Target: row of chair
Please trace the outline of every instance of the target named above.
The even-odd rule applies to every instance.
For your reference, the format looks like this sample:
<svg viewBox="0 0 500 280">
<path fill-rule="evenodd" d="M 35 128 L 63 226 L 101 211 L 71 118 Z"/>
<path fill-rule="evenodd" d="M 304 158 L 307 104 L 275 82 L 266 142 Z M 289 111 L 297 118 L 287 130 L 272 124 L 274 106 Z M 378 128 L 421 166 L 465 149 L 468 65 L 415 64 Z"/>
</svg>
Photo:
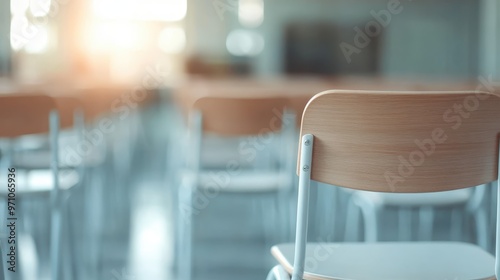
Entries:
<svg viewBox="0 0 500 280">
<path fill-rule="evenodd" d="M 173 132 L 170 147 L 186 161 L 169 165 L 179 183 L 177 223 L 179 279 L 192 279 L 192 218 L 205 208 L 207 203 L 198 203 L 201 196 L 209 201 L 221 192 L 270 197 L 262 206 L 263 213 L 276 209 L 277 215 L 271 223 L 279 226 L 269 231 L 279 233 L 270 240 L 284 242 L 292 238 L 290 215 L 296 209 L 291 205 L 295 196 L 294 155 L 300 146 L 299 184 L 296 244 L 273 247 L 273 254 L 281 265 L 273 269 L 268 278 L 288 279 L 290 274 L 296 279 L 410 279 L 446 279 L 450 277 L 469 279 L 490 279 L 493 260 L 491 256 L 471 247 L 452 244 L 424 244 L 421 248 L 411 244 L 375 244 L 371 245 L 327 244 L 312 245 L 306 252 L 309 180 L 356 189 L 347 193 L 352 199 L 351 210 L 347 215 L 347 238 L 358 230 L 353 205 L 358 205 L 364 211 L 366 240 L 377 241 L 378 209 L 383 206 L 423 207 L 422 216 L 431 223 L 422 229 L 422 236 L 432 231 L 432 207 L 449 203 L 467 203 L 470 213 L 477 213 L 477 235 L 482 237 L 487 228 L 486 214 L 479 211 L 486 195 L 484 186 L 472 192 L 457 189 L 485 184 L 496 179 L 498 157 L 496 153 L 496 113 L 497 99 L 493 95 L 455 129 L 442 116 L 454 103 L 461 104 L 476 92 L 388 92 L 334 91 L 312 97 L 302 115 L 290 99 L 273 96 L 198 96 L 188 107 L 188 142 Z M 2 144 L 2 166 L 16 166 L 28 176 L 40 175 L 33 170 L 46 173 L 31 181 L 39 183 L 48 178 L 45 189 L 18 189 L 18 195 L 50 194 L 51 208 L 51 247 L 52 279 L 66 279 L 70 273 L 61 269 L 62 245 L 64 203 L 78 184 L 89 191 L 90 199 L 99 199 L 99 188 L 83 181 L 89 166 L 103 164 L 108 153 L 115 156 L 113 160 L 114 175 L 125 174 L 131 156 L 122 157 L 133 150 L 133 144 L 122 139 L 133 139 L 131 130 L 125 138 L 103 140 L 102 150 L 94 144 L 87 147 L 96 150 L 94 158 L 84 151 L 83 160 L 75 163 L 73 150 L 61 148 L 64 136 L 75 139 L 67 141 L 69 147 L 84 143 L 89 139 L 88 131 L 109 127 L 100 116 L 114 108 L 124 90 L 101 89 L 88 92 L 75 98 L 53 94 L 6 94 L 0 97 L 0 137 L 10 139 Z M 99 228 L 99 210 L 93 203 L 86 206 L 89 229 L 88 236 L 94 239 Z M 218 147 L 210 140 L 216 135 L 230 137 L 251 137 L 238 140 L 233 152 L 225 156 L 228 146 Z M 98 240 L 90 240 L 86 257 L 91 271 L 96 271 Z M 439 143 L 435 142 L 431 153 L 424 153 L 415 141 L 433 140 L 435 129 L 446 130 L 435 139 L 447 139 Z M 378 195 L 365 190 L 388 192 L 418 192 L 449 191 L 442 194 L 424 194 L 410 197 L 397 194 Z M 409 156 L 412 171 L 409 175 L 398 170 L 401 159 Z M 300 123 L 302 140 L 297 147 L 296 123 Z M 387 174 L 398 180 L 396 185 L 389 183 Z M 434 254 L 435 247 L 451 254 Z M 450 258 L 459 253 L 464 253 L 464 258 Z M 407 220 L 407 211 L 401 214 L 403 222 Z M 400 252 L 416 253 L 413 258 Z M 296 115 L 302 116 L 301 122 L 296 121 Z M 115 181 L 118 188 L 124 182 Z M 464 266 L 477 261 L 478 265 Z M 433 265 L 434 269 L 422 269 Z"/>
<path fill-rule="evenodd" d="M 3 169 L 16 168 L 16 214 L 18 218 L 17 239 L 17 253 L 19 266 L 16 273 L 9 273 L 4 263 L 2 274 L 6 279 L 39 278 L 43 272 L 43 263 L 45 259 L 37 251 L 46 244 L 50 244 L 50 279 L 74 279 L 77 274 L 88 279 L 97 279 L 100 244 L 99 238 L 103 223 L 102 219 L 103 201 L 115 186 L 124 187 L 125 181 L 121 181 L 129 171 L 131 157 L 124 157 L 128 151 L 133 150 L 135 132 L 130 131 L 133 118 L 133 108 L 125 108 L 131 112 L 127 120 L 121 121 L 119 113 L 124 110 L 115 110 L 123 95 L 128 94 L 127 88 L 112 86 L 95 86 L 91 87 L 69 86 L 54 87 L 50 85 L 20 85 L 9 88 L 0 95 L 0 111 L 1 165 Z M 44 231 L 30 234 L 29 230 L 36 221 L 43 218 L 46 208 L 33 208 L 36 200 L 50 205 L 50 236 L 46 239 Z M 69 216 L 73 201 L 70 197 L 76 194 L 85 196 L 83 208 L 75 207 L 78 215 L 73 221 Z M 0 193 L 2 200 L 2 224 L 6 219 L 6 200 L 8 193 L 3 187 Z M 76 220 L 79 225 L 80 241 L 73 240 L 75 234 L 69 234 Z M 114 182 L 105 187 L 104 177 L 111 168 Z M 1 249 L 9 248 L 7 236 L 0 236 Z M 42 245 L 35 245 L 34 238 L 42 242 L 35 242 Z"/>
<path fill-rule="evenodd" d="M 192 267 L 192 216 L 203 209 L 203 205 L 196 205 L 192 196 L 216 196 L 218 192 L 230 192 L 234 191 L 255 193 L 272 191 L 282 198 L 281 205 L 293 200 L 294 180 L 290 163 L 293 162 L 295 131 L 295 121 L 284 121 L 283 112 L 288 110 L 297 111 L 297 103 L 290 103 L 293 98 L 279 98 L 285 93 L 283 88 L 276 87 L 263 91 L 260 85 L 245 88 L 244 93 L 231 95 L 230 90 L 220 85 L 215 87 L 214 94 L 206 89 L 211 87 L 207 83 L 195 84 L 188 88 L 191 92 L 182 91 L 180 103 L 184 104 L 189 115 L 189 140 L 186 148 L 187 160 L 185 167 L 188 171 L 183 173 L 179 191 L 179 244 L 178 255 L 180 279 L 191 279 Z M 323 181 L 329 184 L 349 187 L 360 191 L 345 191 L 350 199 L 346 221 L 345 240 L 350 240 L 353 236 L 357 236 L 358 225 L 355 205 L 362 209 L 366 241 L 379 241 L 380 213 L 383 207 L 400 207 L 400 233 L 408 232 L 412 208 L 420 208 L 420 239 L 425 240 L 432 240 L 434 208 L 455 206 L 453 233 L 462 231 L 462 218 L 460 209 L 466 209 L 469 214 L 474 216 L 478 243 L 484 248 L 488 248 L 487 232 L 488 228 L 484 205 L 486 194 L 485 186 L 481 186 L 472 191 L 468 189 L 452 190 L 460 186 L 451 187 L 445 192 L 409 195 L 393 193 L 385 194 L 362 191 L 371 190 L 370 185 L 349 186 L 348 182 L 341 184 Z M 400 94 L 387 92 L 346 92 L 356 98 L 346 105 L 359 104 L 359 107 L 341 107 L 330 104 L 329 110 L 348 113 L 353 112 L 358 113 L 359 121 L 370 120 L 369 124 L 365 125 L 351 135 L 351 141 L 361 141 L 376 128 L 383 127 L 384 123 L 378 123 L 377 117 L 388 118 L 393 121 L 382 132 L 390 131 L 391 127 L 396 128 L 408 138 L 411 132 L 406 132 L 408 122 L 403 119 L 392 117 L 390 109 L 402 110 L 397 101 L 400 96 L 419 96 L 429 99 L 429 103 L 433 103 L 433 98 L 438 95 L 425 92 L 415 92 L 411 94 L 404 91 Z M 243 166 L 245 151 L 237 150 L 243 146 L 234 146 L 233 158 L 221 156 L 222 152 L 216 153 L 218 158 L 226 158 L 217 167 L 217 171 L 208 163 L 203 161 L 204 150 L 211 148 L 202 141 L 212 134 L 229 137 L 241 136 L 278 140 L 271 147 L 280 150 L 274 154 L 283 155 L 285 160 L 271 168 L 259 170 L 259 166 L 272 165 L 273 160 L 253 162 L 258 166 Z M 369 143 L 364 143 L 360 148 L 369 154 L 360 153 L 356 159 L 352 146 L 338 147 L 334 150 L 341 153 L 342 160 L 337 159 L 335 167 L 331 163 L 323 168 L 330 171 L 340 166 L 349 169 L 349 176 L 365 178 L 375 160 L 370 157 L 378 153 L 379 146 L 371 153 Z M 334 124 L 346 129 L 352 125 L 344 119 L 342 114 L 334 117 L 327 114 L 322 115 L 318 114 L 317 119 L 321 129 L 332 129 L 331 133 L 335 133 Z M 293 207 L 278 208 L 281 212 L 278 219 L 273 223 L 279 227 L 274 229 L 275 232 L 289 232 L 291 223 L 287 223 Z M 385 111 L 372 107 L 372 96 L 382 95 L 378 103 L 384 102 L 394 107 Z M 422 181 L 422 187 L 404 192 L 423 192 L 432 191 Z M 310 273 L 310 279 L 344 279 L 323 277 Z M 282 268 L 275 268 L 272 275 L 284 275 Z M 420 123 L 421 119 L 409 113 L 415 120 L 409 124 Z M 274 253 L 283 264 L 285 259 L 273 249 Z M 287 241 L 286 233 L 274 240 Z M 392 133 L 387 136 L 387 143 L 393 143 Z M 273 208 L 272 203 L 267 203 L 264 211 Z M 440 105 L 450 105 L 450 100 L 441 101 Z M 397 170 L 398 164 L 391 162 L 380 166 L 394 165 Z M 233 93 L 242 91 L 236 87 L 231 86 Z M 423 141 L 428 138 L 411 138 L 412 142 L 419 140 Z M 379 182 L 380 187 L 388 185 L 387 181 Z M 291 273 L 291 265 L 282 265 Z M 272 141 L 261 140 L 261 144 L 268 144 Z M 261 149 L 254 144 L 254 153 Z M 473 184 L 467 186 L 482 185 L 485 181 Z M 457 97 L 467 97 L 462 91 Z M 447 108 L 437 107 L 442 110 L 441 117 Z M 304 116 L 298 123 L 304 125 Z M 389 188 L 388 192 L 400 192 Z M 344 142 L 351 143 L 345 139 L 340 138 Z M 329 162 L 323 158 L 323 164 Z M 389 152 L 392 147 L 385 147 Z M 376 279 L 363 277 L 359 279 Z M 423 109 L 415 105 L 418 110 Z M 296 114 L 301 116 L 301 111 Z M 422 124 L 426 128 L 430 127 Z"/>
</svg>

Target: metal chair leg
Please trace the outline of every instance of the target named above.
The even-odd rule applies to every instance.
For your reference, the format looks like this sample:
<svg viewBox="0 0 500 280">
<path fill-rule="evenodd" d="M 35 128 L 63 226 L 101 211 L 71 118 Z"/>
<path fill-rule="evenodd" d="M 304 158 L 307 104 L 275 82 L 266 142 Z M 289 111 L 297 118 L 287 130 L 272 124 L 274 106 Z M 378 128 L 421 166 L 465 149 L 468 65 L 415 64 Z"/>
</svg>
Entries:
<svg viewBox="0 0 500 280">
<path fill-rule="evenodd" d="M 51 219 L 51 238 L 50 242 L 51 252 L 51 278 L 57 280 L 55 279 L 60 279 L 60 273 L 61 251 L 61 232 L 62 220 L 61 213 L 60 209 L 53 209 Z"/>
<path fill-rule="evenodd" d="M 63 279 L 75 279 L 76 277 L 75 263 L 74 262 L 76 253 L 76 249 L 74 245 L 73 238 L 71 221 L 70 216 L 70 211 L 68 203 L 68 196 L 64 200 L 63 210 L 65 209 L 63 216 L 63 239 L 64 243 L 63 248 L 64 256 L 62 261 L 63 265 Z"/>
<path fill-rule="evenodd" d="M 191 280 L 192 274 L 192 252 L 193 248 L 192 244 L 193 240 L 192 230 L 193 216 L 193 198 L 194 182 L 188 182 L 187 184 L 183 184 L 179 190 L 179 214 L 178 225 L 179 231 L 178 236 L 179 240 L 178 257 L 178 279 Z"/>
<path fill-rule="evenodd" d="M 344 237 L 344 241 L 358 241 L 359 233 L 359 218 L 360 216 L 359 209 L 352 200 L 352 198 L 350 198 L 348 203 L 347 210 Z"/>
<path fill-rule="evenodd" d="M 282 266 L 278 265 L 279 266 L 275 266 L 269 273 L 266 279 L 267 280 L 290 280 L 290 275 L 284 270 Z"/>
<path fill-rule="evenodd" d="M 6 270 L 4 267 L 4 262 L 3 257 L 4 253 L 1 248 L 3 246 L 0 246 L 0 277 L 1 275 L 2 279 L 6 279 L 6 274 L 5 276 Z M 0 238 L 0 245 L 2 241 L 1 240 Z"/>
<path fill-rule="evenodd" d="M 483 248 L 483 249 L 488 250 L 490 245 L 488 234 L 488 228 L 486 210 L 484 207 L 480 207 L 474 214 L 475 218 L 476 236 L 477 244 Z"/>
<path fill-rule="evenodd" d="M 419 240 L 431 240 L 432 238 L 433 229 L 434 217 L 434 211 L 432 207 L 421 207 L 419 210 Z"/>
<path fill-rule="evenodd" d="M 411 235 L 411 230 L 412 222 L 411 220 L 412 216 L 411 209 L 407 208 L 401 208 L 403 209 L 399 209 L 398 216 L 399 222 L 398 220 L 399 228 L 399 239 L 402 241 L 407 241 L 411 240 L 412 236 Z"/>
<path fill-rule="evenodd" d="M 462 224 L 463 220 L 462 209 L 457 207 L 456 207 L 452 210 L 451 217 L 451 239 L 455 241 L 460 241 L 462 238 L 463 225 Z"/>
<path fill-rule="evenodd" d="M 380 214 L 381 210 L 381 206 L 376 204 L 365 201 L 354 199 L 355 203 L 359 206 L 363 215 L 364 220 L 365 242 L 377 242 L 379 238 L 379 221 L 378 221 Z"/>
</svg>

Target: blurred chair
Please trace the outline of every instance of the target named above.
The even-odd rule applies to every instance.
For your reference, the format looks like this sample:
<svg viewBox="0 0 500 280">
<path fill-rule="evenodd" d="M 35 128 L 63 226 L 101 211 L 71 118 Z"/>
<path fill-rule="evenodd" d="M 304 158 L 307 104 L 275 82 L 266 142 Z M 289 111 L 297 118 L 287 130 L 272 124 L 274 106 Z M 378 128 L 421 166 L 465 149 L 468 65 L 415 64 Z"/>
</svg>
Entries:
<svg viewBox="0 0 500 280">
<path fill-rule="evenodd" d="M 283 112 L 286 105 L 286 100 L 281 98 L 254 98 L 204 97 L 197 100 L 193 106 L 189 127 L 189 142 L 186 148 L 187 154 L 187 171 L 183 176 L 179 192 L 179 249 L 179 279 L 191 279 L 192 226 L 193 216 L 204 209 L 193 203 L 193 198 L 200 194 L 206 194 L 209 199 L 213 199 L 220 193 L 232 193 L 246 196 L 253 195 L 270 195 L 270 199 L 263 202 L 265 208 L 275 208 L 280 216 L 286 210 L 279 206 L 288 204 L 281 203 L 291 192 L 293 166 L 289 157 L 292 152 L 289 131 L 285 123 L 294 126 L 294 121 L 283 121 Z M 227 149 L 235 148 L 234 157 L 229 156 L 224 164 L 217 163 L 218 169 L 207 169 L 207 161 L 202 159 L 202 155 L 208 150 L 215 147 L 207 147 L 205 139 L 215 135 L 227 139 L 238 137 L 253 137 L 259 141 L 259 146 L 268 146 L 266 150 L 269 156 L 259 158 L 259 153 L 263 148 L 249 146 L 242 149 L 242 145 L 230 147 L 226 146 L 216 147 L 218 152 L 211 151 L 212 158 L 216 158 L 225 153 Z M 288 226 L 286 218 L 280 218 L 277 233 L 286 234 Z M 263 209 L 263 220 L 268 219 L 269 214 L 267 209 Z M 276 226 L 271 229 L 276 231 Z M 277 221 L 271 221 L 275 225 Z"/>
<path fill-rule="evenodd" d="M 359 215 L 356 212 L 356 207 L 360 208 L 364 224 L 364 232 L 365 241 L 370 242 L 380 241 L 382 224 L 380 220 L 381 211 L 389 207 L 396 207 L 398 216 L 398 233 L 400 241 L 407 241 L 411 239 L 412 225 L 412 210 L 418 210 L 418 240 L 431 240 L 433 231 L 435 212 L 440 209 L 449 209 L 452 211 L 451 218 L 451 234 L 453 239 L 458 240 L 462 240 L 463 220 L 464 216 L 473 219 L 478 243 L 482 248 L 488 248 L 489 244 L 486 235 L 488 230 L 487 219 L 484 206 L 482 202 L 485 197 L 485 186 L 479 186 L 473 189 L 463 189 L 434 193 L 412 194 L 380 193 L 364 191 L 353 191 L 349 200 L 346 220 L 345 237 L 345 241 L 352 241 L 354 237 L 358 236 Z"/>
<path fill-rule="evenodd" d="M 269 273 L 268 279 L 304 279 L 495 279 L 495 272 L 500 270 L 500 260 L 475 245 L 454 242 L 384 243 L 321 243 L 307 244 L 307 234 L 310 180 L 354 189 L 378 192 L 413 193 L 446 191 L 481 185 L 498 179 L 499 157 L 500 99 L 492 94 L 472 92 L 404 92 L 342 91 L 327 91 L 313 97 L 305 109 L 301 129 L 301 145 L 299 171 L 299 192 L 296 239 L 295 244 L 283 244 L 272 247 L 272 253 L 280 264 Z M 479 95 L 489 100 L 482 102 L 479 110 L 474 110 L 467 119 L 463 119 L 458 127 L 444 120 L 442 115 L 449 109 Z M 412 164 L 413 172 L 405 173 L 398 172 L 399 158 L 421 152 L 415 144 L 415 139 L 430 139 L 435 142 L 436 148 L 433 153 Z M 395 183 L 387 177 L 397 175 L 402 178 Z M 499 251 L 497 234 L 497 256 Z"/>
<path fill-rule="evenodd" d="M 2 144 L 1 166 L 5 169 L 12 167 L 16 168 L 15 174 L 16 188 L 16 205 L 22 204 L 27 197 L 38 197 L 46 200 L 50 194 L 51 210 L 50 247 L 51 279 L 62 279 L 61 266 L 62 261 L 69 265 L 69 256 L 62 259 L 62 242 L 64 199 L 67 192 L 79 182 L 77 173 L 65 174 L 60 173 L 59 143 L 60 127 L 60 117 L 58 104 L 54 98 L 41 94 L 7 94 L 0 97 L 0 137 L 6 140 Z M 48 140 L 50 151 L 50 165 L 32 172 L 31 169 L 23 169 L 16 166 L 14 159 L 19 150 L 16 141 L 22 142 L 23 137 L 35 137 L 34 134 L 45 135 Z M 7 195 L 6 190 L 2 189 L 0 194 L 4 203 Z M 23 246 L 29 242 L 18 242 L 18 252 L 23 250 Z M 17 238 L 24 238 L 24 233 L 17 231 Z M 18 258 L 18 263 L 21 267 L 21 274 L 27 271 L 22 271 L 23 265 Z M 16 207 L 16 216 L 23 213 Z M 22 219 L 17 219 L 19 230 Z M 4 210 L 6 205 L 1 205 Z M 7 274 L 10 278 L 13 274 Z M 64 268 L 69 268 L 65 264 Z"/>
<path fill-rule="evenodd" d="M 0 246 L 0 276 L 2 276 L 2 279 L 6 279 L 8 277 L 5 275 L 7 272 L 7 270 L 3 267 L 5 266 L 4 263 L 7 263 L 6 260 L 4 262 L 4 251 L 2 249 L 3 246 Z M 1 238 L 0 241 L 1 243 Z M 3 219 L 2 220 L 3 222 Z"/>
<path fill-rule="evenodd" d="M 490 252 L 495 252 L 496 227 L 497 213 L 496 209 L 497 205 L 498 189 L 496 188 L 489 188 L 489 191 L 487 197 L 489 198 L 486 202 L 487 207 L 488 205 L 488 214 L 489 220 L 488 224 L 489 230 L 488 238 L 489 240 L 488 244 L 490 244 L 490 248 L 488 248 Z"/>
<path fill-rule="evenodd" d="M 128 186 L 130 181 L 130 170 L 136 135 L 131 128 L 137 125 L 136 119 L 131 107 L 121 99 L 126 95 L 126 88 L 118 85 L 106 84 L 82 83 L 71 88 L 75 95 L 82 100 L 85 116 L 85 130 L 91 157 L 98 156 L 100 160 L 92 165 L 88 165 L 90 175 L 87 179 L 88 183 L 84 191 L 84 207 L 85 211 L 83 231 L 85 240 L 82 250 L 84 250 L 85 264 L 79 274 L 84 275 L 84 279 L 92 279 L 99 278 L 101 258 L 103 247 L 103 236 L 116 231 L 120 228 L 118 217 L 126 217 L 128 209 L 124 209 L 129 203 L 122 201 L 128 201 L 130 194 Z"/>
</svg>

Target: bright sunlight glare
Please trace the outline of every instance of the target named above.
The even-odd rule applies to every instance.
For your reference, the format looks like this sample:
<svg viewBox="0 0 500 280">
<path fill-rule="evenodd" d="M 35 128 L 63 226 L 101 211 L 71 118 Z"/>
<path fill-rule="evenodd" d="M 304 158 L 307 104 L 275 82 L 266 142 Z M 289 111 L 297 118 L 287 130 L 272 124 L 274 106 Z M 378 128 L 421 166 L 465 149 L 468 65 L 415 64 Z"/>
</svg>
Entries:
<svg viewBox="0 0 500 280">
<path fill-rule="evenodd" d="M 263 0 L 239 0 L 238 13 L 238 17 L 239 21 L 243 26 L 250 27 L 256 27 L 261 25 L 264 19 L 264 4 Z"/>
<path fill-rule="evenodd" d="M 160 34 L 159 40 L 158 44 L 160 49 L 164 52 L 170 54 L 174 54 L 182 52 L 184 50 L 186 43 L 186 37 L 184 29 L 177 27 L 165 27 Z"/>
<path fill-rule="evenodd" d="M 30 3 L 30 11 L 33 16 L 38 17 L 43 17 L 47 15 L 49 13 L 51 5 L 51 0 L 31 0 Z"/>
<path fill-rule="evenodd" d="M 144 33 L 138 25 L 132 23 L 116 22 L 108 22 L 104 23 L 95 23 L 88 32 L 87 37 L 87 43 L 90 50 L 100 52 L 109 52 L 115 50 L 137 50 L 141 48 L 143 42 L 142 37 Z"/>
<path fill-rule="evenodd" d="M 139 20 L 150 21 L 177 21 L 181 20 L 186 16 L 187 8 L 187 0 L 109 0 L 93 0 L 93 13 L 100 18 L 107 19 Z"/>
</svg>

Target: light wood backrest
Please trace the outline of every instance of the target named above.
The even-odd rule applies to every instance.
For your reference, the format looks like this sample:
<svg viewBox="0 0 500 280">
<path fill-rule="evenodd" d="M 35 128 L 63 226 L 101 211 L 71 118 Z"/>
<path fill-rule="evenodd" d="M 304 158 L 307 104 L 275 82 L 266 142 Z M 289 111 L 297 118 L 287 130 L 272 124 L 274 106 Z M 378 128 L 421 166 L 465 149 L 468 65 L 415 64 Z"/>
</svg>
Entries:
<svg viewBox="0 0 500 280">
<path fill-rule="evenodd" d="M 236 97 L 238 98 L 224 97 L 203 97 L 195 101 L 193 108 L 202 114 L 203 124 L 203 130 L 207 132 L 211 132 L 227 136 L 234 136 L 255 135 L 270 132 L 274 132 L 281 129 L 283 111 L 286 106 L 286 99 L 282 98 L 268 98 L 264 97 L 246 98 Z"/>
<path fill-rule="evenodd" d="M 125 87 L 103 86 L 94 86 L 92 87 L 85 87 L 76 89 L 77 96 L 82 100 L 84 108 L 85 119 L 89 122 L 95 121 L 95 120 L 104 115 L 112 113 L 120 113 L 124 111 L 128 112 L 132 108 L 127 102 L 123 101 L 123 97 L 127 94 Z M 136 106 L 135 102 L 133 105 Z"/>
<path fill-rule="evenodd" d="M 78 97 L 68 96 L 51 96 L 55 101 L 57 105 L 59 114 L 60 122 L 60 128 L 65 129 L 74 127 L 75 123 L 75 113 L 78 109 L 83 111 L 83 102 Z"/>
<path fill-rule="evenodd" d="M 62 84 L 37 84 L 35 85 L 13 85 L 10 91 L 2 93 L 21 95 L 40 95 L 42 94 L 47 95 L 54 99 L 59 114 L 60 126 L 61 129 L 66 129 L 74 127 L 74 119 L 75 111 L 79 109 L 83 110 L 83 101 L 73 93 L 69 86 Z"/>
<path fill-rule="evenodd" d="M 497 180 L 498 150 L 498 134 L 500 130 L 500 98 L 494 94 L 482 92 L 412 92 L 356 91 L 334 90 L 320 93 L 311 99 L 304 110 L 300 134 L 314 134 L 314 142 L 311 175 L 312 180 L 349 188 L 385 192 L 428 192 L 449 190 L 474 186 Z"/>
<path fill-rule="evenodd" d="M 3 95 L 0 95 L 0 138 L 12 138 L 24 135 L 46 133 L 49 131 L 49 115 L 51 111 L 57 110 L 57 105 L 54 99 L 48 96 L 41 94 L 7 94 Z"/>
</svg>

